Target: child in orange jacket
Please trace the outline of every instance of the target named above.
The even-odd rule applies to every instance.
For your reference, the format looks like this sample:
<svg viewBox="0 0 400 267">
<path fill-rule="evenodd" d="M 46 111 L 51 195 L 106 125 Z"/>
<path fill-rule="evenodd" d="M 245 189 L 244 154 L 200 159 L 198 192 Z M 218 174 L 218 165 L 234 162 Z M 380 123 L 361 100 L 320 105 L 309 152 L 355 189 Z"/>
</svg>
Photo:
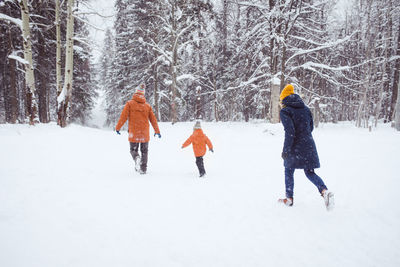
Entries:
<svg viewBox="0 0 400 267">
<path fill-rule="evenodd" d="M 204 168 L 203 157 L 205 155 L 206 151 L 206 145 L 207 145 L 210 151 L 213 152 L 213 146 L 211 142 L 208 137 L 204 134 L 201 128 L 200 121 L 197 121 L 195 125 L 193 130 L 194 130 L 193 134 L 186 140 L 182 146 L 182 149 L 190 145 L 191 144 L 193 145 L 193 149 L 196 159 L 196 164 L 199 170 L 200 177 L 203 177 L 206 173 Z"/>
</svg>

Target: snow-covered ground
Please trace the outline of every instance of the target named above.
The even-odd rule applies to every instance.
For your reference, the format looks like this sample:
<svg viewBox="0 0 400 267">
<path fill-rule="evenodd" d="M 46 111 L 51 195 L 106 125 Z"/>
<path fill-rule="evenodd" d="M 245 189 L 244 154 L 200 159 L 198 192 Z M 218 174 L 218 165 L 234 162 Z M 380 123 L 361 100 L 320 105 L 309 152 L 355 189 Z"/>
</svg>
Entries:
<svg viewBox="0 0 400 267">
<path fill-rule="evenodd" d="M 300 170 L 295 172 L 295 204 L 291 209 L 278 205 L 277 198 L 284 196 L 283 164 L 280 156 L 283 140 L 283 126 L 260 123 L 203 123 L 203 129 L 215 145 L 215 153 L 205 155 L 206 179 L 199 179 L 191 147 L 181 150 L 181 145 L 192 132 L 193 123 L 160 123 L 162 138 L 150 141 L 148 175 L 140 175 L 134 172 L 126 131 L 120 137 L 112 131 L 89 128 L 73 125 L 61 130 L 55 124 L 31 126 L 21 125 L 0 125 L 0 266 L 8 267 L 117 266 L 364 266 L 400 266 L 400 247 L 399 162 L 400 134 L 386 125 L 381 125 L 371 133 L 364 129 L 358 129 L 350 124 L 325 125 L 315 130 L 314 134 L 322 166 L 317 172 L 336 196 L 336 206 L 333 212 L 327 212 L 317 191 Z"/>
</svg>

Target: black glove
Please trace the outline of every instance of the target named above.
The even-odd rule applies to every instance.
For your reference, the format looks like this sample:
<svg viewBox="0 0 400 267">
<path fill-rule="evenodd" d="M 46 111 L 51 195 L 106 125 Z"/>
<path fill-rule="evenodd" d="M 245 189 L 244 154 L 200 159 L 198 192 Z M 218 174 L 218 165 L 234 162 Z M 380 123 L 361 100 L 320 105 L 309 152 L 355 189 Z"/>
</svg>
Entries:
<svg viewBox="0 0 400 267">
<path fill-rule="evenodd" d="M 160 133 L 156 133 L 155 132 L 154 137 L 158 136 L 158 138 L 161 138 L 161 134 Z"/>
<path fill-rule="evenodd" d="M 284 160 L 288 157 L 288 153 L 286 152 L 282 152 L 281 156 L 283 160 L 284 158 Z"/>
<path fill-rule="evenodd" d="M 214 152 L 214 150 L 213 149 L 209 149 L 209 152 L 210 150 L 213 154 Z"/>
<path fill-rule="evenodd" d="M 119 136 L 120 135 L 120 131 L 117 130 L 116 132 Z"/>
</svg>

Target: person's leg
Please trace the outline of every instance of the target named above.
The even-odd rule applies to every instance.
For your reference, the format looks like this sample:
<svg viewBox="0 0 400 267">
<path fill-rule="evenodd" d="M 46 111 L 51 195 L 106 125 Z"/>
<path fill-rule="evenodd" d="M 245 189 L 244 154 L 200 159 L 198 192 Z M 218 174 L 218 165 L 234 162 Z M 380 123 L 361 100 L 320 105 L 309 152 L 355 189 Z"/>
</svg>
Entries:
<svg viewBox="0 0 400 267">
<path fill-rule="evenodd" d="M 295 169 L 289 168 L 285 168 L 285 182 L 286 194 L 286 198 L 292 198 L 293 200 L 294 182 L 294 173 Z"/>
<path fill-rule="evenodd" d="M 304 169 L 305 174 L 310 181 L 316 186 L 321 194 L 323 193 L 323 191 L 327 190 L 327 188 L 324 183 L 322 179 L 315 173 L 314 169 Z"/>
<path fill-rule="evenodd" d="M 132 157 L 135 162 L 136 160 L 136 159 L 139 155 L 138 151 L 139 147 L 139 143 L 134 143 L 130 142 L 130 152 Z"/>
<path fill-rule="evenodd" d="M 328 191 L 328 190 L 322 179 L 316 174 L 315 175 L 314 169 L 305 169 L 304 172 L 307 177 L 318 189 L 321 195 L 324 199 L 325 205 L 328 211 L 332 210 L 334 207 L 334 196 L 333 192 Z"/>
<path fill-rule="evenodd" d="M 203 157 L 196 157 L 196 164 L 199 170 L 200 177 L 204 175 L 205 173 L 204 165 L 203 161 Z"/>
<path fill-rule="evenodd" d="M 146 172 L 147 171 L 148 153 L 148 142 L 144 143 L 141 143 L 140 147 L 141 153 L 141 170 L 142 172 Z"/>
</svg>

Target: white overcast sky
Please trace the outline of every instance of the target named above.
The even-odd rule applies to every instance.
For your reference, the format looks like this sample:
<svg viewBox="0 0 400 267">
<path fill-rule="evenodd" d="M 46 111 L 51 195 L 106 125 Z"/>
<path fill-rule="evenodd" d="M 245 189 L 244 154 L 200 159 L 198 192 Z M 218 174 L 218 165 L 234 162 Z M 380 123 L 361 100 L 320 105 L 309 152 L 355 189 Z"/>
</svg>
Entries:
<svg viewBox="0 0 400 267">
<path fill-rule="evenodd" d="M 104 17 L 94 14 L 87 15 L 88 20 L 92 26 L 89 26 L 90 36 L 94 43 L 93 47 L 93 56 L 96 61 L 100 56 L 102 46 L 105 35 L 105 29 L 113 27 L 114 19 L 115 12 L 114 7 L 115 0 L 90 0 L 87 6 L 83 5 L 82 6 L 83 12 L 92 12 L 94 11 L 106 17 Z"/>
</svg>

